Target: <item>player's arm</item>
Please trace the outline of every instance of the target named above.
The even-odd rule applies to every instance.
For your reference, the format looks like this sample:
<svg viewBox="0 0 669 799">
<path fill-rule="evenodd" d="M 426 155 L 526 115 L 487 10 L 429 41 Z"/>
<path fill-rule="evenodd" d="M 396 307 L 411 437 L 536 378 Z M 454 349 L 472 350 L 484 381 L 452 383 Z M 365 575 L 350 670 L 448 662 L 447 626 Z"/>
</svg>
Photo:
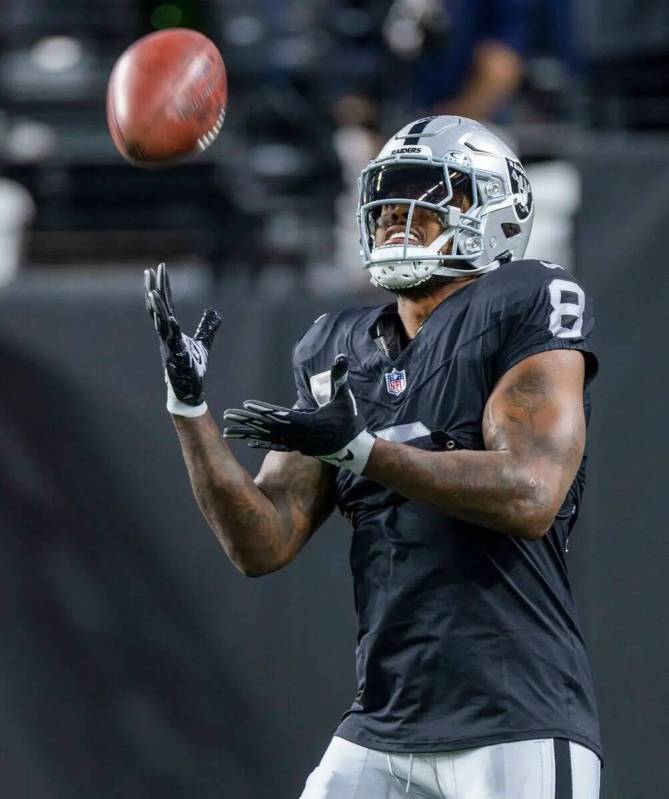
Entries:
<svg viewBox="0 0 669 799">
<path fill-rule="evenodd" d="M 228 556 L 240 571 L 249 576 L 259 576 L 279 569 L 291 562 L 334 507 L 334 468 L 296 452 L 269 452 L 255 481 L 234 457 L 210 414 L 206 413 L 195 419 L 173 416 L 181 447 L 195 497 L 204 516 Z"/>
<path fill-rule="evenodd" d="M 537 354 L 521 361 L 502 376 L 487 403 L 482 421 L 486 451 L 429 452 L 376 439 L 364 475 L 410 499 L 435 507 L 448 515 L 510 535 L 530 539 L 538 538 L 547 531 L 564 500 L 579 467 L 585 445 L 585 423 L 583 403 L 584 359 L 579 351 L 557 349 Z"/>
<path fill-rule="evenodd" d="M 195 496 L 204 515 L 230 559 L 244 574 L 256 576 L 277 570 L 291 561 L 332 509 L 334 502 L 334 468 L 296 452 L 269 453 L 256 480 L 237 462 L 207 409 L 203 389 L 210 349 L 221 318 L 214 309 L 206 310 L 193 337 L 184 335 L 174 315 L 166 266 L 162 264 L 155 270 L 145 270 L 146 307 L 159 335 L 167 392 L 167 408 L 172 414 Z"/>
<path fill-rule="evenodd" d="M 441 114 L 459 115 L 475 119 L 492 119 L 497 112 L 515 93 L 521 85 L 525 71 L 523 58 L 516 50 L 501 41 L 487 40 L 476 45 L 469 75 L 460 93 L 452 99 L 437 105 L 436 111 Z"/>
<path fill-rule="evenodd" d="M 223 432 L 230 437 L 245 438 L 265 447 L 296 450 L 358 473 L 412 500 L 435 507 L 447 515 L 517 537 L 536 539 L 547 531 L 561 505 L 577 471 L 584 449 L 585 427 L 583 401 L 584 359 L 581 352 L 557 349 L 526 357 L 503 374 L 487 403 L 482 427 L 487 450 L 432 452 L 379 439 L 370 434 L 356 402 L 347 385 L 347 361 L 339 355 L 332 370 L 331 401 L 313 411 L 282 408 L 257 401 L 246 401 L 243 409 L 226 411 L 224 418 L 237 424 Z"/>
</svg>

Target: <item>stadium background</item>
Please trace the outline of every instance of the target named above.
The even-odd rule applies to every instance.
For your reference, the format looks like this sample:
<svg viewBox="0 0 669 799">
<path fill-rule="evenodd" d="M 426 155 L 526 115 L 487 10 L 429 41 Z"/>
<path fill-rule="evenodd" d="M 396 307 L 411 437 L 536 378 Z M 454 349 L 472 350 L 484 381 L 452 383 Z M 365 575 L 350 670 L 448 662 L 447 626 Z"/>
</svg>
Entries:
<svg viewBox="0 0 669 799">
<path fill-rule="evenodd" d="M 259 580 L 244 578 L 230 565 L 195 508 L 167 413 L 155 335 L 143 308 L 142 269 L 165 259 L 171 267 L 179 319 L 193 325 L 204 304 L 220 307 L 225 320 L 214 349 L 207 394 L 214 414 L 251 395 L 285 403 L 291 400 L 290 348 L 312 319 L 328 308 L 379 301 L 358 272 L 351 222 L 351 174 L 376 141 L 418 113 L 415 68 L 426 52 L 447 52 L 461 37 L 445 3 L 243 0 L 151 2 L 147 0 L 4 0 L 0 20 L 0 431 L 1 501 L 0 794 L 11 799 L 154 797 L 296 797 L 353 696 L 355 627 L 347 554 L 350 532 L 346 521 L 334 516 L 290 568 Z M 660 0 L 585 0 L 567 14 L 564 0 L 513 0 L 509 13 L 527 15 L 522 87 L 493 117 L 533 170 L 547 213 L 538 233 L 543 258 L 567 261 L 597 299 L 601 373 L 595 384 L 586 506 L 569 555 L 596 680 L 606 752 L 602 799 L 654 799 L 669 793 L 667 592 L 666 431 L 669 210 L 669 7 Z M 220 45 L 230 73 L 230 107 L 221 140 L 198 161 L 171 171 L 147 174 L 124 164 L 109 142 L 104 119 L 104 85 L 114 59 L 129 42 L 155 28 L 181 24 L 201 29 Z M 242 461 L 254 470 L 258 456 L 239 448 Z"/>
</svg>

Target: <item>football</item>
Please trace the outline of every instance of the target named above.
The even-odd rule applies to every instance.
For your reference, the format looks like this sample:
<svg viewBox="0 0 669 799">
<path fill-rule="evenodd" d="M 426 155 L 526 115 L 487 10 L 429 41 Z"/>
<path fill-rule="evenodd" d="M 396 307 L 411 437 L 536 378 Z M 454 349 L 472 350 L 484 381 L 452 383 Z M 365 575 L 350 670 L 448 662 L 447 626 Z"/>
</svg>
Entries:
<svg viewBox="0 0 669 799">
<path fill-rule="evenodd" d="M 216 46 L 204 34 L 188 29 L 176 28 L 155 32 L 136 41 L 118 59 L 110 76 L 107 92 L 107 122 L 114 143 L 123 157 L 136 166 L 148 168 L 172 165 L 191 154 L 206 150 L 216 139 L 223 125 L 227 100 L 227 75 L 222 57 Z"/>
</svg>

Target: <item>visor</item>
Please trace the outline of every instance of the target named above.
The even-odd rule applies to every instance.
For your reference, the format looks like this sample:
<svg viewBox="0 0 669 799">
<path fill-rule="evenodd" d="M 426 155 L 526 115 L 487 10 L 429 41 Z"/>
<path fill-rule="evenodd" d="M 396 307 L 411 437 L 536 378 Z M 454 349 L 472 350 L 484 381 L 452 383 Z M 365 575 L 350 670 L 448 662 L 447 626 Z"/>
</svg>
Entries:
<svg viewBox="0 0 669 799">
<path fill-rule="evenodd" d="M 444 167 L 414 164 L 388 164 L 369 170 L 362 188 L 362 204 L 380 203 L 392 200 L 405 202 L 413 200 L 430 205 L 444 205 L 451 199 L 456 191 L 464 193 L 473 205 L 473 200 L 470 176 L 454 169 L 447 171 Z M 378 205 L 374 209 L 378 214 L 382 208 Z"/>
</svg>

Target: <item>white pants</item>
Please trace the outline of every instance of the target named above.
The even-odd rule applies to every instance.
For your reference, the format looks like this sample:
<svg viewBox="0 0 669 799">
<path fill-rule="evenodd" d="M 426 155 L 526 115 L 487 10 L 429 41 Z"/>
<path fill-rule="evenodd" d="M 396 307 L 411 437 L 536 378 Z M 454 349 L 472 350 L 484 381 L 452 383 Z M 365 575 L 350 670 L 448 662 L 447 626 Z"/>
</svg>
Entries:
<svg viewBox="0 0 669 799">
<path fill-rule="evenodd" d="M 442 753 L 418 754 L 396 754 L 369 749 L 334 736 L 318 767 L 308 777 L 301 799 L 434 799 L 599 799 L 600 761 L 592 751 L 578 744 L 560 739 L 546 739 L 504 743 L 490 746 Z"/>
</svg>

